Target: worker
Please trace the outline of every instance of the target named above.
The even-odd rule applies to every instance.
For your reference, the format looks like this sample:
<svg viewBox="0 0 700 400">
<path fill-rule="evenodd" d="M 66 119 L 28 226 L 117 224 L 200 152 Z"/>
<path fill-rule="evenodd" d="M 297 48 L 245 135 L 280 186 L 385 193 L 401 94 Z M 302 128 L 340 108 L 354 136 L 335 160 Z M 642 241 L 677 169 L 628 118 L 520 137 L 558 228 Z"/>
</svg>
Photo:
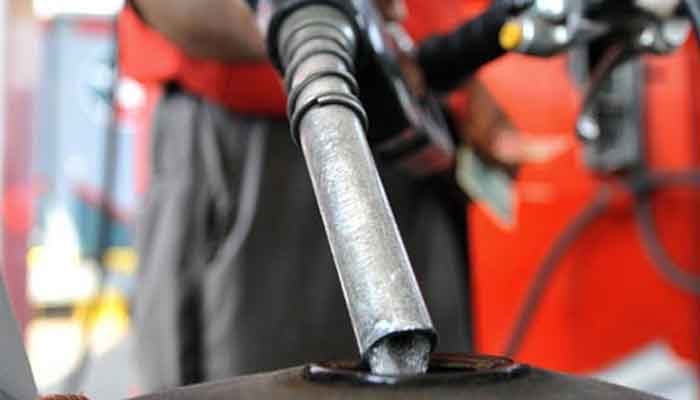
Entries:
<svg viewBox="0 0 700 400">
<path fill-rule="evenodd" d="M 301 152 L 291 142 L 285 115 L 285 101 L 279 78 L 267 61 L 264 43 L 250 3 L 242 0 L 132 0 L 120 16 L 120 54 L 123 72 L 148 84 L 159 83 L 164 91 L 153 122 L 151 142 L 150 183 L 141 219 L 138 248 L 140 260 L 139 287 L 133 304 L 138 359 L 146 391 L 298 365 L 313 360 L 357 358 L 357 351 L 339 283 Z M 419 282 L 440 337 L 438 351 L 463 352 L 470 350 L 470 320 L 464 207 L 431 179 L 417 179 L 380 165 L 380 172 Z M 402 20 L 407 7 L 401 0 L 375 0 L 387 20 Z M 431 2 L 451 19 L 462 0 Z"/>
</svg>

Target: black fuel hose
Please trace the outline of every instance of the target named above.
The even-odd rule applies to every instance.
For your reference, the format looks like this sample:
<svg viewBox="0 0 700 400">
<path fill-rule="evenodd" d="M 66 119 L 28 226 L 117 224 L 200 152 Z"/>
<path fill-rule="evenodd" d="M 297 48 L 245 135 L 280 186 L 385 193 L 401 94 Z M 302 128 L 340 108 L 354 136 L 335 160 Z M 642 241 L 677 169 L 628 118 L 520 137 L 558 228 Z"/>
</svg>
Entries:
<svg viewBox="0 0 700 400">
<path fill-rule="evenodd" d="M 674 173 L 644 173 L 625 180 L 623 186 L 634 195 L 634 211 L 639 235 L 645 252 L 652 262 L 653 266 L 664 279 L 679 289 L 694 296 L 700 296 L 700 276 L 694 274 L 677 264 L 668 253 L 659 238 L 652 212 L 652 194 L 661 189 L 673 187 L 700 187 L 700 170 Z M 503 353 L 509 357 L 515 357 L 519 352 L 545 292 L 563 257 L 572 245 L 591 224 L 607 210 L 613 194 L 610 186 L 604 185 L 585 208 L 571 222 L 558 237 L 540 265 L 523 302 Z"/>
<path fill-rule="evenodd" d="M 561 260 L 572 246 L 588 228 L 595 221 L 607 210 L 612 199 L 612 189 L 607 185 L 603 185 L 594 196 L 587 206 L 574 218 L 558 237 L 540 265 L 534 278 L 531 283 L 505 348 L 504 354 L 509 357 L 514 357 L 519 352 L 548 285 L 557 270 Z"/>
<path fill-rule="evenodd" d="M 634 211 L 639 234 L 644 248 L 653 265 L 665 279 L 676 287 L 694 296 L 700 296 L 700 276 L 692 273 L 677 264 L 667 252 L 659 237 L 653 215 L 652 194 L 659 189 L 671 187 L 700 187 L 700 171 L 694 171 L 683 173 L 672 173 L 666 174 L 660 173 L 648 175 L 640 188 L 635 181 L 630 188 L 635 195 Z"/>
<path fill-rule="evenodd" d="M 530 6 L 535 1 L 531 0 L 496 0 L 486 11 L 449 33 L 431 36 L 423 42 L 417 50 L 417 60 L 424 74 L 428 87 L 435 92 L 444 93 L 454 90 L 482 66 L 507 53 L 499 44 L 499 37 L 502 26 L 512 15 Z"/>
</svg>

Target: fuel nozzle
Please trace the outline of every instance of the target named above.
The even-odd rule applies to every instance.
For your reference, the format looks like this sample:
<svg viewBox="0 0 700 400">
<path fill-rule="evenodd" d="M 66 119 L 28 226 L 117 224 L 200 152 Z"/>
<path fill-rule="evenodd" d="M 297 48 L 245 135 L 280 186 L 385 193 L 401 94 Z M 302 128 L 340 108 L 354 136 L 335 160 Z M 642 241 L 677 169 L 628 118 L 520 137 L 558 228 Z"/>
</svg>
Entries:
<svg viewBox="0 0 700 400">
<path fill-rule="evenodd" d="M 363 47 L 363 31 L 357 18 L 359 7 L 350 1 L 332 0 L 282 0 L 272 17 L 268 37 L 271 57 L 284 76 L 289 96 L 288 111 L 293 138 L 303 152 L 343 290 L 361 357 L 376 375 L 407 376 L 424 374 L 428 368 L 431 353 L 436 344 L 437 336 L 414 274 L 399 231 L 371 153 L 367 138 L 368 117 L 360 97 L 357 71 L 372 53 Z M 364 6 L 373 6 L 368 0 Z"/>
</svg>

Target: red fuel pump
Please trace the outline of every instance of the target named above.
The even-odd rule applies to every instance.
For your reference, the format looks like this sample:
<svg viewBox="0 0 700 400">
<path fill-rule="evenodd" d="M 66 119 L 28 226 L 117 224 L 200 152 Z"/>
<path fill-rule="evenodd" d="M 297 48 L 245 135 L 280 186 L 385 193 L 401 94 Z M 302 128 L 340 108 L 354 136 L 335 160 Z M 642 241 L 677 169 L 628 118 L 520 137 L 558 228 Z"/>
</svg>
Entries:
<svg viewBox="0 0 700 400">
<path fill-rule="evenodd" d="M 700 196 L 697 189 L 700 146 L 697 123 L 698 101 L 698 48 L 692 39 L 670 56 L 645 56 L 639 67 L 641 85 L 635 98 L 639 103 L 639 159 L 646 176 L 657 176 L 653 190 L 645 192 L 650 181 L 642 179 L 641 186 L 631 185 L 636 167 L 621 171 L 607 170 L 592 162 L 588 146 L 573 146 L 567 153 L 545 164 L 524 166 L 517 182 L 517 223 L 511 227 L 501 226 L 477 204 L 470 209 L 477 348 L 481 352 L 510 353 L 520 360 L 570 372 L 613 375 L 639 361 L 658 375 L 691 377 L 700 360 L 700 301 L 698 295 L 700 224 Z M 513 55 L 484 69 L 480 77 L 516 127 L 531 134 L 559 134 L 573 141 L 584 92 L 571 70 L 573 58 L 569 55 L 544 60 Z M 524 312 L 530 314 L 526 324 L 522 324 Z"/>
</svg>

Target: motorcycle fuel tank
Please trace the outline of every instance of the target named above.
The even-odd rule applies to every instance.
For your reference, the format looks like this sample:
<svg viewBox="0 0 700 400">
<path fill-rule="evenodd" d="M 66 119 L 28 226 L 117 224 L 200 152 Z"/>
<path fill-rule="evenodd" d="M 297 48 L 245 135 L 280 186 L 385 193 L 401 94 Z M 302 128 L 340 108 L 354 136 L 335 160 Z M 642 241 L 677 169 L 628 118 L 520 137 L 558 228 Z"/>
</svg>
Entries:
<svg viewBox="0 0 700 400">
<path fill-rule="evenodd" d="M 598 381 L 549 372 L 525 365 L 517 364 L 508 359 L 496 357 L 457 355 L 434 355 L 428 374 L 406 377 L 389 377 L 373 375 L 364 368 L 351 363 L 322 363 L 275 372 L 182 388 L 167 392 L 145 396 L 135 400 L 233 400 L 264 399 L 304 400 L 308 399 L 357 400 L 375 399 L 386 400 L 409 400 L 428 399 L 441 400 L 464 399 L 494 400 L 498 399 L 543 400 L 579 399 L 596 400 L 612 399 L 621 400 L 633 400 L 660 399 L 654 396 Z"/>
</svg>

